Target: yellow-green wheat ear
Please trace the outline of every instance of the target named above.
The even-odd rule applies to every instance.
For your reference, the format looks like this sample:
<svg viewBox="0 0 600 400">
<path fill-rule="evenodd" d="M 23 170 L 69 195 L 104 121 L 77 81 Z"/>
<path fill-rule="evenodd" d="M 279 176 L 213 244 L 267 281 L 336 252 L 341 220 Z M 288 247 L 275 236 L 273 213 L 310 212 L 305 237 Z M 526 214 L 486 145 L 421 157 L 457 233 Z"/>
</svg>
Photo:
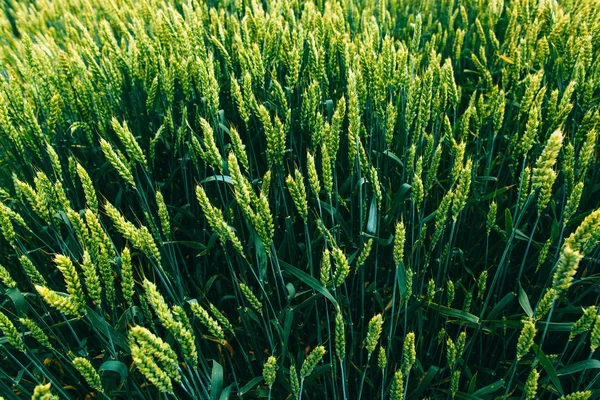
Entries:
<svg viewBox="0 0 600 400">
<path fill-rule="evenodd" d="M 383 318 L 382 314 L 378 314 L 373 316 L 369 322 L 367 330 L 367 335 L 365 341 L 365 347 L 369 355 L 371 355 L 375 349 L 377 345 L 382 332 L 383 324 Z"/>
<path fill-rule="evenodd" d="M 392 383 L 390 391 L 390 400 L 403 400 L 404 396 L 404 377 L 401 370 L 397 370 L 394 374 Z"/>
<path fill-rule="evenodd" d="M 516 351 L 517 355 L 516 354 L 517 359 L 520 359 L 526 355 L 527 355 L 530 349 L 534 342 L 534 338 L 536 334 L 537 330 L 535 324 L 532 319 L 526 317 L 523 321 L 523 326 L 520 335 L 518 339 Z"/>
<path fill-rule="evenodd" d="M 565 242 L 558 263 L 555 274 L 554 272 L 552 287 L 556 292 L 556 296 L 558 297 L 565 293 L 570 288 L 575 274 L 576 274 L 579 263 L 583 256 L 581 252 L 574 250 L 570 247 L 568 242 Z"/>
<path fill-rule="evenodd" d="M 134 177 L 129 165 L 129 164 L 123 155 L 113 149 L 112 145 L 105 140 L 101 138 L 100 143 L 101 148 L 106 158 L 114 169 L 120 175 L 122 179 L 130 185 L 134 189 L 136 189 L 136 185 Z"/>
<path fill-rule="evenodd" d="M 96 214 L 98 214 L 99 207 L 98 202 L 97 195 L 94 187 L 93 182 L 88 173 L 80 163 L 76 163 L 76 170 L 82 185 L 88 208 Z"/>
<path fill-rule="evenodd" d="M 49 382 L 46 384 L 40 384 L 35 387 L 31 399 L 34 400 L 59 400 L 59 397 L 51 393 L 51 385 L 53 385 Z"/>
<path fill-rule="evenodd" d="M 378 351 L 378 353 L 377 364 L 380 370 L 384 371 L 387 365 L 387 358 L 385 349 L 380 345 Z"/>
<path fill-rule="evenodd" d="M 290 379 L 290 385 L 292 394 L 294 399 L 298 399 L 299 398 L 300 390 L 300 385 L 298 375 L 296 368 L 294 364 L 292 364 L 289 369 Z"/>
<path fill-rule="evenodd" d="M 461 371 L 457 369 L 457 370 L 453 371 L 452 375 L 451 376 L 450 386 L 451 396 L 454 399 L 458 391 L 461 372 Z"/>
<path fill-rule="evenodd" d="M 594 322 L 593 328 L 590 337 L 590 348 L 592 355 L 600 345 L 600 313 L 598 313 Z"/>
<path fill-rule="evenodd" d="M 30 335 L 39 343 L 48 349 L 52 349 L 53 347 L 48 337 L 44 332 L 35 322 L 28 318 L 19 318 L 19 322 L 28 330 Z"/>
<path fill-rule="evenodd" d="M 166 238 L 169 238 L 171 233 L 171 228 L 170 219 L 167 208 L 162 194 L 159 190 L 156 193 L 156 201 L 158 209 L 158 213 L 163 233 Z"/>
<path fill-rule="evenodd" d="M 552 288 L 548 288 L 541 299 L 536 307 L 534 316 L 536 320 L 541 320 L 549 311 L 552 306 L 554 301 L 556 297 L 556 291 Z"/>
<path fill-rule="evenodd" d="M 594 323 L 596 317 L 598 313 L 598 307 L 594 305 L 589 307 L 583 308 L 583 312 L 580 318 L 572 324 L 569 337 L 569 341 L 573 339 L 576 336 L 585 332 L 589 331 Z"/>
<path fill-rule="evenodd" d="M 446 356 L 449 368 L 453 368 L 456 362 L 457 358 L 457 350 L 456 346 L 452 340 L 451 338 L 448 338 L 446 342 Z"/>
<path fill-rule="evenodd" d="M 144 351 L 146 350 L 134 343 L 130 344 L 132 359 L 137 368 L 160 392 L 167 393 L 173 393 L 173 388 L 171 378 L 159 367 L 151 356 Z"/>
<path fill-rule="evenodd" d="M 407 375 L 410 370 L 416 361 L 415 338 L 414 332 L 409 332 L 406 336 L 405 341 L 403 347 L 404 360 L 402 366 L 403 375 Z"/>
<path fill-rule="evenodd" d="M 211 317 L 207 311 L 203 307 L 199 305 L 197 301 L 192 301 L 194 302 L 190 302 L 190 307 L 194 315 L 199 318 L 202 324 L 207 328 L 210 333 L 221 341 L 225 341 L 223 330 L 217 321 Z"/>
<path fill-rule="evenodd" d="M 331 280 L 331 255 L 329 250 L 325 249 L 321 260 L 320 269 L 320 282 L 323 286 L 327 286 Z"/>
<path fill-rule="evenodd" d="M 89 360 L 82 357 L 78 357 L 72 360 L 74 366 L 80 373 L 88 384 L 94 389 L 100 392 L 103 392 L 103 389 L 100 376 Z"/>
<path fill-rule="evenodd" d="M 589 391 L 580 391 L 572 393 L 568 395 L 562 396 L 558 399 L 561 400 L 586 400 L 590 398 L 592 394 L 592 392 L 588 390 Z"/>
<path fill-rule="evenodd" d="M 335 262 L 335 270 L 333 276 L 333 283 L 336 288 L 340 287 L 344 282 L 348 276 L 350 272 L 350 267 L 346 256 L 341 249 L 335 246 L 332 250 L 331 254 Z"/>
<path fill-rule="evenodd" d="M 455 295 L 455 288 L 454 283 L 449 278 L 446 283 L 447 300 L 447 304 L 449 308 L 450 307 L 454 299 Z"/>
<path fill-rule="evenodd" d="M 89 254 L 87 250 L 85 250 L 83 256 L 81 267 L 84 273 L 85 284 L 87 291 L 88 295 L 94 304 L 101 306 L 102 302 L 101 293 L 102 291 L 99 276 L 96 267 L 93 263 Z"/>
<path fill-rule="evenodd" d="M 68 296 L 64 296 L 60 295 L 54 291 L 44 286 L 36 285 L 35 284 L 35 288 L 38 293 L 47 304 L 57 309 L 64 314 L 70 316 L 79 317 L 83 314 L 80 311 L 79 306 Z"/>
<path fill-rule="evenodd" d="M 9 213 L 9 209 L 2 203 L 0 203 L 0 230 L 5 239 L 8 243 L 12 245 L 15 243 L 16 235 Z"/>
<path fill-rule="evenodd" d="M 525 400 L 532 400 L 536 397 L 537 391 L 538 382 L 540 375 L 536 368 L 533 368 L 527 378 L 523 391 L 523 395 Z"/>
<path fill-rule="evenodd" d="M 263 367 L 263 377 L 265 382 L 269 388 L 273 388 L 272 387 L 275 381 L 278 367 L 276 358 L 274 356 L 270 356 L 265 363 Z"/>
<path fill-rule="evenodd" d="M 0 266 L 0 282 L 8 289 L 15 289 L 17 286 L 17 284 L 12 277 L 10 273 L 6 268 L 1 265 Z"/>
<path fill-rule="evenodd" d="M 308 214 L 308 210 L 306 194 L 306 188 L 304 184 L 304 179 L 300 171 L 296 169 L 294 177 L 290 175 L 286 178 L 286 182 L 291 196 L 295 206 L 300 216 L 304 222 L 307 222 Z"/>
<path fill-rule="evenodd" d="M 64 255 L 59 254 L 54 257 L 54 262 L 63 275 L 66 285 L 67 292 L 76 307 L 82 312 L 84 311 L 86 302 L 79 276 L 73 263 L 70 258 Z"/>
<path fill-rule="evenodd" d="M 19 259 L 21 266 L 33 285 L 46 286 L 47 284 L 46 280 L 42 275 L 36 268 L 28 257 L 23 254 Z"/>
<path fill-rule="evenodd" d="M 123 297 L 127 303 L 130 308 L 133 305 L 134 285 L 133 268 L 131 254 L 129 248 L 125 247 L 121 253 L 121 275 L 122 279 L 121 284 Z"/>
<path fill-rule="evenodd" d="M 343 316 L 341 311 L 339 309 L 336 314 L 335 325 L 335 348 L 336 354 L 340 361 L 344 360 L 346 353 L 345 325 Z"/>
<path fill-rule="evenodd" d="M 0 312 L 0 330 L 4 335 L 8 344 L 23 352 L 26 351 L 24 342 L 18 330 L 10 320 L 4 313 Z"/>
<path fill-rule="evenodd" d="M 262 303 L 260 301 L 254 294 L 250 288 L 245 284 L 240 282 L 239 286 L 242 293 L 244 297 L 248 302 L 253 309 L 261 315 L 263 315 L 262 307 Z"/>
<path fill-rule="evenodd" d="M 301 368 L 300 375 L 300 380 L 302 381 L 311 374 L 316 366 L 323 358 L 326 352 L 324 346 L 317 346 L 312 350 L 304 361 Z"/>
</svg>

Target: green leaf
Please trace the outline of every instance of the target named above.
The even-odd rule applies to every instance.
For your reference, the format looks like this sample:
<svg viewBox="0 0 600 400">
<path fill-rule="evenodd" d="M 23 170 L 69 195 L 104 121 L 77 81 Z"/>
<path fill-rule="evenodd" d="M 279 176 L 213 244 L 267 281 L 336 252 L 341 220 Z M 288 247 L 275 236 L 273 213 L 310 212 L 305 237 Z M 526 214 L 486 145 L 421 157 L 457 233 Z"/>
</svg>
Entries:
<svg viewBox="0 0 600 400">
<path fill-rule="evenodd" d="M 225 388 L 222 392 L 220 397 L 219 400 L 228 400 L 230 396 L 232 388 L 233 385 L 229 385 L 229 386 Z"/>
<path fill-rule="evenodd" d="M 119 383 L 123 383 L 127 379 L 128 373 L 128 369 L 126 365 L 121 361 L 111 360 L 112 361 L 107 361 L 103 363 L 98 370 L 101 374 L 104 371 L 108 371 L 113 372 L 119 375 L 120 379 Z"/>
<path fill-rule="evenodd" d="M 211 376 L 211 385 L 210 392 L 211 400 L 218 400 L 220 397 L 223 385 L 223 369 L 221 365 L 215 360 L 213 360 L 213 366 Z"/>
<path fill-rule="evenodd" d="M 478 390 L 473 393 L 474 396 L 479 396 L 493 393 L 500 389 L 500 388 L 504 387 L 504 381 L 505 380 L 501 379 L 485 387 Z"/>
<path fill-rule="evenodd" d="M 502 311 L 507 305 L 513 301 L 516 296 L 516 294 L 512 292 L 510 292 L 505 295 L 494 307 L 487 317 L 488 320 L 493 318 L 496 315 Z"/>
<path fill-rule="evenodd" d="M 512 232 L 513 228 L 513 222 L 510 210 L 508 209 L 510 208 L 506 208 L 505 211 L 505 230 L 507 234 L 510 234 Z"/>
<path fill-rule="evenodd" d="M 27 308 L 27 304 L 24 297 L 18 288 L 11 288 L 5 291 L 6 294 L 11 300 L 14 304 L 16 311 L 19 316 L 25 312 Z"/>
<path fill-rule="evenodd" d="M 446 316 L 460 319 L 470 323 L 478 325 L 479 323 L 479 318 L 473 314 L 460 310 L 439 305 L 435 305 L 435 303 L 432 303 L 432 307 L 437 310 L 442 314 Z"/>
<path fill-rule="evenodd" d="M 130 349 L 126 337 L 122 334 L 118 332 L 90 307 L 86 307 L 86 316 L 90 321 L 98 330 L 100 332 L 105 335 L 106 338 L 112 340 L 113 343 L 121 348 L 126 351 L 127 354 L 130 354 Z"/>
<path fill-rule="evenodd" d="M 403 263 L 404 262 L 400 262 L 396 270 L 396 273 L 398 281 L 398 285 L 400 294 L 400 298 L 404 298 L 406 293 L 406 270 Z"/>
<path fill-rule="evenodd" d="M 550 361 L 545 355 L 541 349 L 534 342 L 533 349 L 541 364 L 556 388 L 562 396 L 564 392 L 559 379 L 556 371 L 554 367 Z"/>
<path fill-rule="evenodd" d="M 520 304 L 524 311 L 529 317 L 533 317 L 533 311 L 532 309 L 527 295 L 523 289 L 520 283 L 519 284 L 519 292 L 518 299 Z"/>
<path fill-rule="evenodd" d="M 600 360 L 592 359 L 588 359 L 590 360 L 581 361 L 568 366 L 562 368 L 557 371 L 558 376 L 574 374 L 575 373 L 581 372 L 585 370 L 594 369 L 600 369 Z"/>
<path fill-rule="evenodd" d="M 455 398 L 461 399 L 474 400 L 481 400 L 481 398 L 467 393 L 461 392 L 460 391 L 456 394 Z"/>
<path fill-rule="evenodd" d="M 392 152 L 389 150 L 387 150 L 382 153 L 382 154 L 387 156 L 396 162 L 402 167 L 404 167 L 404 165 L 402 161 Z"/>
<path fill-rule="evenodd" d="M 370 207 L 367 225 L 367 233 L 374 234 L 377 230 L 377 204 L 375 196 L 373 196 L 372 199 Z"/>
<path fill-rule="evenodd" d="M 423 379 L 420 382 L 418 386 L 415 390 L 411 395 L 411 398 L 420 398 L 421 393 L 426 389 L 430 387 L 431 382 L 437 374 L 441 368 L 432 365 L 429 368 Z"/>
<path fill-rule="evenodd" d="M 189 241 L 165 241 L 167 242 L 163 242 L 163 244 L 178 244 L 194 249 L 204 251 L 207 247 L 203 244 L 199 242 Z"/>
<path fill-rule="evenodd" d="M 311 276 L 283 261 L 279 260 L 280 264 L 285 271 L 293 275 L 312 288 L 323 295 L 333 303 L 333 305 L 337 307 L 338 303 L 329 291 L 317 280 Z"/>
<path fill-rule="evenodd" d="M 245 394 L 253 388 L 259 383 L 263 380 L 263 376 L 257 376 L 251 380 L 239 390 L 238 395 L 241 396 L 245 395 Z"/>
<path fill-rule="evenodd" d="M 200 184 L 208 183 L 209 182 L 220 181 L 228 183 L 233 185 L 233 182 L 230 176 L 222 175 L 213 175 L 201 181 L 200 180 Z"/>
<path fill-rule="evenodd" d="M 256 253 L 258 264 L 258 273 L 260 282 L 264 282 L 267 271 L 267 254 L 264 245 L 258 236 L 255 232 L 251 235 L 254 237 L 254 242 Z"/>
</svg>

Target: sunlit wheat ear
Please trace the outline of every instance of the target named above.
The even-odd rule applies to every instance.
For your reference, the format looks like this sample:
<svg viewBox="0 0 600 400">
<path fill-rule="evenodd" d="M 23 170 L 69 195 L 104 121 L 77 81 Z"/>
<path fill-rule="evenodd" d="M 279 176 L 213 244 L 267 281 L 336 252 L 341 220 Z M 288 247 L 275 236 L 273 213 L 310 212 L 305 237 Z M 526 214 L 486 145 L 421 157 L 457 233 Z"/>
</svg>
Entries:
<svg viewBox="0 0 600 400">
<path fill-rule="evenodd" d="M 526 355 L 527 355 L 530 349 L 534 342 L 534 338 L 537 331 L 534 323 L 531 319 L 527 318 L 523 320 L 523 325 L 518 339 L 516 351 L 517 355 L 516 354 L 517 359 L 520 359 Z"/>
<path fill-rule="evenodd" d="M 147 167 L 147 163 L 146 158 L 141 148 L 132 133 L 129 129 L 126 122 L 120 123 L 115 117 L 111 121 L 111 125 L 113 129 L 119 138 L 126 150 L 127 154 L 130 158 L 132 160 L 140 164 L 145 167 Z"/>
<path fill-rule="evenodd" d="M 101 392 L 103 391 L 103 389 L 100 376 L 88 359 L 80 357 L 73 359 L 73 364 L 83 377 L 88 384 L 94 389 Z"/>
<path fill-rule="evenodd" d="M 552 288 L 548 288 L 539 302 L 535 310 L 535 319 L 540 320 L 549 312 L 556 297 L 556 290 Z"/>
<path fill-rule="evenodd" d="M 538 382 L 540 375 L 536 368 L 533 368 L 528 376 L 523 390 L 525 400 L 533 400 L 536 396 L 537 392 Z"/>
<path fill-rule="evenodd" d="M 212 205 L 207 196 L 202 186 L 196 186 L 196 197 L 210 226 L 219 236 L 220 241 L 224 246 L 229 240 L 237 251 L 243 256 L 244 254 L 244 250 L 240 241 L 231 227 L 226 222 L 221 211 Z"/>
<path fill-rule="evenodd" d="M 378 314 L 371 318 L 368 326 L 366 339 L 365 340 L 365 347 L 369 355 L 371 355 L 375 349 L 377 345 L 382 332 L 383 324 L 383 316 L 380 314 Z"/>
<path fill-rule="evenodd" d="M 162 231 L 166 238 L 170 237 L 171 231 L 171 227 L 169 214 L 165 203 L 164 198 L 161 192 L 157 191 L 156 196 L 156 201 L 158 209 L 158 213 L 161 225 Z"/>
<path fill-rule="evenodd" d="M 576 274 L 579 263 L 583 256 L 580 252 L 572 249 L 566 241 L 561 252 L 557 267 L 553 277 L 552 287 L 556 292 L 556 297 L 559 297 L 569 289 L 572 283 L 575 274 Z"/>
<path fill-rule="evenodd" d="M 78 310 L 83 311 L 86 302 L 80 279 L 73 263 L 68 256 L 61 255 L 55 255 L 54 262 L 63 275 L 65 280 L 67 292 L 75 306 Z"/>
<path fill-rule="evenodd" d="M 5 287 L 9 289 L 14 289 L 18 286 L 16 282 L 12 277 L 10 273 L 6 268 L 1 265 L 0 266 L 0 280 Z"/>
<path fill-rule="evenodd" d="M 592 394 L 592 392 L 588 390 L 589 391 L 580 391 L 572 393 L 568 395 L 562 396 L 558 399 L 561 400 L 586 400 L 590 398 Z"/>
<path fill-rule="evenodd" d="M 133 306 L 134 286 L 133 269 L 131 255 L 129 248 L 125 247 L 121 253 L 121 283 L 122 293 L 125 300 L 129 307 Z"/>
<path fill-rule="evenodd" d="M 12 222 L 10 218 L 9 209 L 4 204 L 0 203 L 0 230 L 6 241 L 13 245 L 16 238 L 16 234 Z"/>
<path fill-rule="evenodd" d="M 286 182 L 291 196 L 295 206 L 300 216 L 305 222 L 307 221 L 308 213 L 306 194 L 306 188 L 305 188 L 303 175 L 296 169 L 294 177 L 290 175 L 286 178 Z"/>
<path fill-rule="evenodd" d="M 313 371 L 316 366 L 323 358 L 326 352 L 324 346 L 317 346 L 312 350 L 304 361 L 301 368 L 300 375 L 300 380 L 302 381 L 310 375 Z"/>
<path fill-rule="evenodd" d="M 402 366 L 403 375 L 407 375 L 416 361 L 415 336 L 414 332 L 409 332 L 406 336 L 405 341 L 403 346 L 403 350 L 404 360 Z"/>
<path fill-rule="evenodd" d="M 130 329 L 129 336 L 129 341 L 132 348 L 136 347 L 140 350 L 137 354 L 141 362 L 139 368 L 145 373 L 142 368 L 148 367 L 147 372 L 158 375 L 156 376 L 162 380 L 166 377 L 170 383 L 170 379 L 177 381 L 181 380 L 179 369 L 177 363 L 177 356 L 171 346 L 145 328 L 140 326 L 135 326 Z M 137 358 L 132 351 L 133 362 L 138 362 Z"/>
<path fill-rule="evenodd" d="M 224 338 L 225 340 L 223 330 L 217 321 L 211 317 L 205 309 L 196 302 L 191 302 L 190 305 L 193 314 L 200 319 L 201 323 L 206 327 L 211 334 L 223 342 Z"/>
<path fill-rule="evenodd" d="M 569 340 L 572 340 L 576 336 L 590 330 L 598 314 L 598 308 L 595 306 L 591 306 L 583 309 L 583 313 L 579 319 L 572 324 L 569 336 Z"/>
<path fill-rule="evenodd" d="M 211 126 L 204 118 L 200 118 L 200 124 L 204 137 L 204 149 L 203 153 L 205 157 L 206 162 L 213 168 L 218 171 L 222 173 L 222 159 L 217 145 L 215 140 L 213 128 Z"/>
<path fill-rule="evenodd" d="M 577 228 L 565 241 L 562 249 L 566 249 L 567 246 L 572 249 L 576 249 L 583 252 L 585 254 L 592 250 L 597 244 L 598 240 L 600 240 L 600 207 L 587 215 Z"/>
<path fill-rule="evenodd" d="M 4 313 L 0 312 L 0 330 L 4 335 L 8 344 L 9 344 L 22 352 L 26 351 L 24 342 L 18 330 L 10 320 Z"/>
<path fill-rule="evenodd" d="M 87 290 L 88 295 L 94 304 L 100 306 L 102 302 L 101 295 L 102 290 L 101 285 L 96 267 L 93 263 L 88 252 L 84 250 L 83 258 L 81 263 L 81 267 L 84 273 L 85 286 Z"/>
<path fill-rule="evenodd" d="M 33 392 L 32 399 L 33 400 L 57 400 L 60 398 L 52 393 L 51 390 L 52 385 L 49 381 L 47 384 L 40 384 L 35 387 Z"/>
<path fill-rule="evenodd" d="M 39 343 L 43 346 L 51 350 L 53 347 L 48 337 L 44 331 L 32 320 L 28 318 L 19 318 L 19 322 L 23 325 L 23 327 L 29 330 L 29 334 Z"/>
<path fill-rule="evenodd" d="M 262 304 L 259 299 L 255 296 L 251 289 L 245 284 L 240 282 L 239 286 L 242 293 L 245 298 L 253 309 L 261 315 L 263 314 L 262 308 Z"/>
<path fill-rule="evenodd" d="M 136 184 L 131 170 L 129 166 L 127 161 L 122 154 L 117 153 L 113 148 L 110 143 L 105 140 L 101 138 L 100 143 L 101 148 L 105 156 L 108 161 L 125 182 L 127 182 L 134 189 L 136 189 Z"/>
<path fill-rule="evenodd" d="M 340 287 L 348 276 L 350 272 L 350 267 L 346 257 L 342 250 L 336 247 L 334 247 L 331 252 L 332 257 L 335 263 L 335 269 L 333 275 L 333 282 L 335 287 Z"/>
<path fill-rule="evenodd" d="M 594 322 L 593 328 L 590 337 L 590 350 L 592 354 L 594 353 L 596 349 L 600 346 L 600 313 L 598 313 Z"/>
<path fill-rule="evenodd" d="M 265 382 L 269 388 L 273 388 L 272 387 L 275 381 L 278 367 L 277 366 L 277 362 L 276 357 L 270 356 L 267 360 L 263 367 L 263 377 Z"/>
<path fill-rule="evenodd" d="M 66 315 L 76 317 L 80 317 L 82 313 L 80 312 L 78 304 L 74 303 L 71 298 L 67 296 L 63 296 L 48 288 L 44 286 L 35 285 L 35 289 L 45 302 L 50 306 L 56 309 Z"/>
</svg>

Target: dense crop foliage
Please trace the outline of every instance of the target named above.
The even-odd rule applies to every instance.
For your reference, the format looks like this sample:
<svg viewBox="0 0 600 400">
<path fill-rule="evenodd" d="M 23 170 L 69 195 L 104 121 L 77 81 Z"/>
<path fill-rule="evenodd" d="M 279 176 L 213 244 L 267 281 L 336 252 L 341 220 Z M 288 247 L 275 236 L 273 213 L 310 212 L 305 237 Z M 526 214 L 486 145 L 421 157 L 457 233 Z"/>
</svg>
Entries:
<svg viewBox="0 0 600 400">
<path fill-rule="evenodd" d="M 114 0 L 7 0 L 0 18 L 0 396 L 7 398 L 226 398 L 389 399 L 599 398 L 600 292 L 600 164 L 598 158 L 600 119 L 600 7 L 596 0 L 364 0 L 236 0 L 226 1 Z"/>
</svg>

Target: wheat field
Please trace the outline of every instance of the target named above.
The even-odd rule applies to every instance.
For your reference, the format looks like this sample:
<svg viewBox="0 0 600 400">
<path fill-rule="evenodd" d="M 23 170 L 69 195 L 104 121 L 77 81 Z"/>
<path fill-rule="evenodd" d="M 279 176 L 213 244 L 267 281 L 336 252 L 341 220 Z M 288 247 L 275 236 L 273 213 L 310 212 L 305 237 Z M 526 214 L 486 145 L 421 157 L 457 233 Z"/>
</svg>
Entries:
<svg viewBox="0 0 600 400">
<path fill-rule="evenodd" d="M 65 399 L 440 399 L 600 399 L 600 138 L 600 2 L 594 0 L 4 0 L 0 14 L 0 398 Z"/>
</svg>

